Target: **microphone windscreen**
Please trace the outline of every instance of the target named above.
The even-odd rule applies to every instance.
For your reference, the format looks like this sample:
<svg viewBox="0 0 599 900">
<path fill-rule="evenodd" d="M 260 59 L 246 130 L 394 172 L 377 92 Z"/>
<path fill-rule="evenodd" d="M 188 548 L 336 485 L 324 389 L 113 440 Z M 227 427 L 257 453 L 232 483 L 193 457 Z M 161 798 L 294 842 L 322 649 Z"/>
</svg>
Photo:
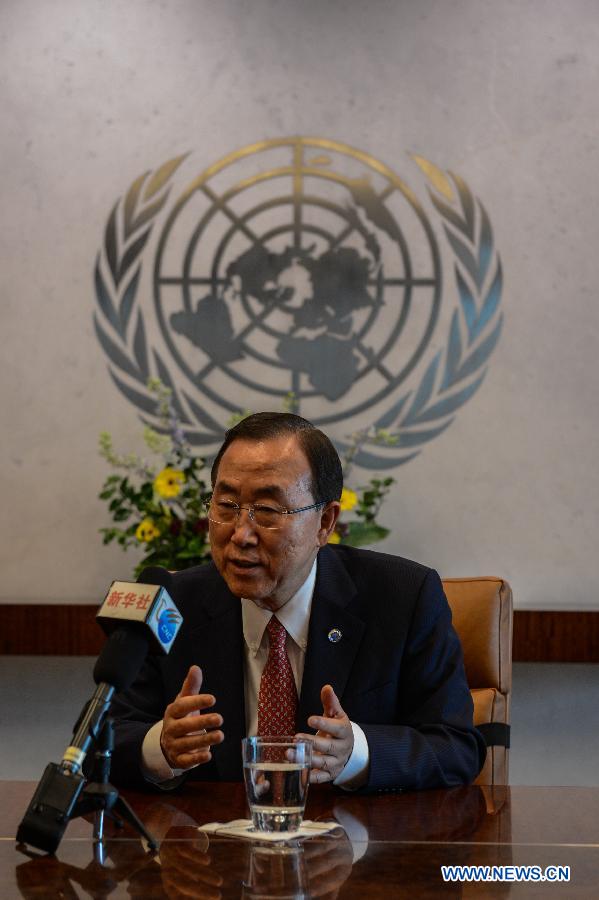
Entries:
<svg viewBox="0 0 599 900">
<path fill-rule="evenodd" d="M 145 568 L 137 579 L 137 582 L 143 584 L 155 585 L 163 587 L 169 592 L 172 584 L 172 575 L 167 569 L 157 566 L 151 566 Z"/>
<path fill-rule="evenodd" d="M 105 683 L 112 685 L 118 693 L 125 690 L 131 685 L 140 670 L 148 652 L 150 635 L 144 626 L 138 628 L 129 626 L 125 627 L 119 627 L 114 630 L 106 642 L 94 666 L 93 677 L 96 684 Z"/>
</svg>

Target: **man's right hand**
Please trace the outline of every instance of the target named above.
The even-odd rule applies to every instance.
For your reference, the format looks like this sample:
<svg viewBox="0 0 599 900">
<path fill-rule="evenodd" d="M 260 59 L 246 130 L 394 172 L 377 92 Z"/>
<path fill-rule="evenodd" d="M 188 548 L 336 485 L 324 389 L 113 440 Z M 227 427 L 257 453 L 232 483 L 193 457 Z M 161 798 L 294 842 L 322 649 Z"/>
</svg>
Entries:
<svg viewBox="0 0 599 900">
<path fill-rule="evenodd" d="M 220 728 L 224 719 L 217 713 L 203 713 L 205 709 L 214 706 L 216 700 L 213 695 L 199 693 L 203 677 L 201 669 L 193 664 L 190 668 L 179 693 L 173 702 L 167 706 L 164 717 L 160 743 L 164 757 L 172 769 L 186 769 L 208 762 L 211 758 L 211 746 L 221 743 L 224 739 L 224 735 Z"/>
</svg>

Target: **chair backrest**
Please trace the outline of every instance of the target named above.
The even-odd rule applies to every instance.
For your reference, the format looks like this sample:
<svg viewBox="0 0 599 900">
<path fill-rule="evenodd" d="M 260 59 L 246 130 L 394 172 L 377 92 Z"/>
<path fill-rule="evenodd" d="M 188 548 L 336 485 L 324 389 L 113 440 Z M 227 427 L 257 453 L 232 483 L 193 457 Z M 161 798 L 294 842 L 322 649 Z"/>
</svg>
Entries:
<svg viewBox="0 0 599 900">
<path fill-rule="evenodd" d="M 508 784 L 508 760 L 510 709 L 512 674 L 512 630 L 513 616 L 512 593 L 509 583 L 498 577 L 443 579 L 444 589 L 452 611 L 453 623 L 462 644 L 467 681 L 472 694 L 474 705 L 474 722 L 484 735 L 488 745 L 487 760 L 475 784 Z"/>
</svg>

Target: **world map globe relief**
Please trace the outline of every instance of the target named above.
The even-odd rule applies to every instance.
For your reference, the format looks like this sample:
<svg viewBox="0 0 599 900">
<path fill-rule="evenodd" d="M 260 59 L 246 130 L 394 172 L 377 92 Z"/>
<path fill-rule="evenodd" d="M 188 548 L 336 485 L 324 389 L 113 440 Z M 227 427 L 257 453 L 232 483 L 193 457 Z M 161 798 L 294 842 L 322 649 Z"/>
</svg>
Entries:
<svg viewBox="0 0 599 900">
<path fill-rule="evenodd" d="M 247 391 L 264 397 L 264 405 L 274 407 L 291 391 L 298 413 L 316 399 L 325 413 L 313 419 L 321 424 L 352 416 L 384 400 L 398 388 L 416 366 L 430 340 L 438 316 L 440 297 L 440 262 L 436 240 L 421 205 L 397 175 L 375 159 L 341 144 L 320 139 L 297 138 L 263 142 L 230 155 L 198 176 L 175 203 L 161 235 L 155 259 L 154 298 L 158 322 L 173 359 L 188 381 L 207 399 L 234 413 L 240 408 L 239 396 Z M 407 342 L 404 334 L 415 305 L 420 307 L 418 333 Z M 407 240 L 419 239 L 419 258 L 415 262 Z"/>
</svg>

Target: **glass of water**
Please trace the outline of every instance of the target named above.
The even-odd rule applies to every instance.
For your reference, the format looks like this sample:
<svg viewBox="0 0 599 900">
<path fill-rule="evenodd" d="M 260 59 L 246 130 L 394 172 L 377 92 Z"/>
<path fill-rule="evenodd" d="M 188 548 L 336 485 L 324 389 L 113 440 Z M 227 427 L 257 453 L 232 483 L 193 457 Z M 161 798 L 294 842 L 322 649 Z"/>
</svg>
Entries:
<svg viewBox="0 0 599 900">
<path fill-rule="evenodd" d="M 300 827 L 303 817 L 309 781 L 312 746 L 310 741 L 295 741 L 292 736 L 275 736 L 271 737 L 248 737 L 243 740 L 243 763 L 246 792 L 254 828 L 259 831 L 268 832 L 296 831 Z"/>
</svg>

